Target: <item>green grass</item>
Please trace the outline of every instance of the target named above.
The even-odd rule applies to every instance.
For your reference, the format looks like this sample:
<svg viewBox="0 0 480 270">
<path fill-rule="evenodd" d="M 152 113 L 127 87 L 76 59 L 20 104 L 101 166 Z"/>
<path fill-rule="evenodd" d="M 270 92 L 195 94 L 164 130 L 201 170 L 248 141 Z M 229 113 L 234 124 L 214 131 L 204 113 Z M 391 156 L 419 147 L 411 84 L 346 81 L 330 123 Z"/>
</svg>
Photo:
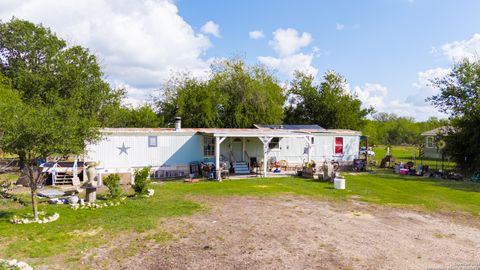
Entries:
<svg viewBox="0 0 480 270">
<path fill-rule="evenodd" d="M 360 200 L 378 204 L 405 207 L 428 211 L 448 212 L 455 211 L 476 215 L 480 215 L 480 184 L 471 182 L 458 182 L 450 180 L 442 180 L 411 176 L 402 176 L 382 170 L 370 173 L 352 174 L 346 174 L 347 184 L 347 190 L 335 190 L 330 183 L 313 181 L 301 178 L 257 178 L 245 180 L 239 180 L 225 181 L 221 183 L 211 182 L 206 182 L 190 185 L 179 183 L 169 183 L 161 187 L 160 193 L 171 193 L 189 195 L 225 196 L 242 195 L 265 196 L 272 196 L 280 194 L 305 195 L 330 200 L 344 200 L 353 195 L 360 196 Z"/>
<path fill-rule="evenodd" d="M 180 196 L 166 193 L 149 198 L 129 198 L 127 203 L 119 206 L 99 209 L 73 210 L 64 205 L 48 205 L 44 203 L 40 205 L 40 210 L 50 214 L 56 212 L 60 214 L 60 219 L 54 222 L 41 225 L 37 224 L 30 224 L 14 225 L 9 223 L 9 219 L 14 215 L 29 213 L 32 209 L 28 207 L 0 211 L 0 254 L 4 257 L 37 258 L 50 256 L 67 251 L 74 251 L 78 253 L 91 247 L 100 245 L 118 233 L 126 231 L 142 232 L 156 228 L 159 218 L 190 214 L 201 209 L 201 205 L 184 199 Z"/>
<path fill-rule="evenodd" d="M 161 228 L 160 219 L 190 214 L 206 209 L 201 205 L 192 201 L 191 196 L 256 196 L 265 197 L 283 195 L 295 196 L 300 195 L 324 200 L 344 201 L 353 196 L 366 202 L 397 207 L 413 208 L 424 211 L 432 211 L 448 213 L 455 212 L 476 216 L 480 214 L 480 184 L 469 182 L 459 182 L 418 178 L 420 177 L 394 175 L 386 171 L 377 171 L 370 173 L 346 174 L 347 190 L 334 190 L 331 183 L 317 182 L 301 178 L 257 178 L 241 180 L 229 180 L 221 182 L 204 182 L 189 184 L 178 182 L 170 182 L 152 186 L 156 191 L 153 198 L 128 198 L 126 204 L 115 207 L 90 210 L 72 210 L 65 206 L 41 204 L 40 208 L 48 213 L 58 212 L 61 216 L 58 221 L 41 225 L 37 224 L 15 225 L 9 223 L 10 216 L 30 212 L 30 207 L 14 207 L 7 209 L 0 209 L 0 254 L 5 258 L 14 258 L 28 261 L 32 258 L 37 258 L 34 263 L 45 263 L 54 255 L 65 254 L 66 258 L 73 261 L 81 257 L 81 253 L 89 248 L 112 242 L 120 234 L 146 235 L 143 240 L 150 240 L 159 243 L 170 240 L 171 236 Z"/>
<path fill-rule="evenodd" d="M 3 173 L 5 174 L 0 174 L 0 182 L 5 181 L 16 181 L 18 179 L 19 175 L 18 173 Z"/>
<path fill-rule="evenodd" d="M 416 165 L 420 164 L 427 165 L 432 169 L 437 169 L 435 168 L 441 169 L 442 165 L 441 160 L 429 159 L 419 158 L 419 151 L 417 147 L 413 146 L 405 146 L 390 146 L 390 152 L 395 158 L 397 162 L 404 162 L 415 161 Z M 372 148 L 375 153 L 375 157 L 373 159 L 377 161 L 378 166 L 386 154 L 386 146 L 380 145 Z M 444 170 L 453 170 L 456 166 L 455 162 L 444 160 Z"/>
</svg>

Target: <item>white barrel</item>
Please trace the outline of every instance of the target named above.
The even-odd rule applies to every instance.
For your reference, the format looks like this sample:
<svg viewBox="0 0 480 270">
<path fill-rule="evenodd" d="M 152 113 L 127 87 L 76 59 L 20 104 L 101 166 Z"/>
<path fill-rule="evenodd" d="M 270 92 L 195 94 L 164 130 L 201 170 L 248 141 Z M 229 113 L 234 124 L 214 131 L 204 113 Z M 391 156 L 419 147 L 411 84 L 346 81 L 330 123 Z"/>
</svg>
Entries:
<svg viewBox="0 0 480 270">
<path fill-rule="evenodd" d="M 337 189 L 345 189 L 345 180 L 344 178 L 340 178 L 336 177 L 334 180 L 334 188 Z"/>
</svg>

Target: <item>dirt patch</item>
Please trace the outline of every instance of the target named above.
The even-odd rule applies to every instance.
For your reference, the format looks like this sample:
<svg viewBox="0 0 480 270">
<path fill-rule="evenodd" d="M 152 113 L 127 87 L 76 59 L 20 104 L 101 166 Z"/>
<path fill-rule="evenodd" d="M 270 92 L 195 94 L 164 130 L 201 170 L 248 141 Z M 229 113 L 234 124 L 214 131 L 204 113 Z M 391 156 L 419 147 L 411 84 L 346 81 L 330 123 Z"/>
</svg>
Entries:
<svg viewBox="0 0 480 270">
<path fill-rule="evenodd" d="M 173 239 L 161 244 L 146 241 L 127 259 L 116 262 L 109 261 L 108 255 L 102 257 L 102 261 L 111 267 L 127 269 L 320 269 L 425 269 L 431 267 L 450 266 L 458 264 L 480 264 L 480 228 L 459 223 L 446 216 L 424 214 L 414 211 L 375 206 L 356 202 L 340 203 L 320 201 L 308 198 L 290 196 L 272 198 L 250 197 L 229 197 L 225 198 L 207 197 L 194 199 L 210 206 L 211 210 L 186 217 L 165 220 L 162 229 L 171 234 Z M 130 244 L 123 243 L 123 247 L 128 249 Z"/>
</svg>

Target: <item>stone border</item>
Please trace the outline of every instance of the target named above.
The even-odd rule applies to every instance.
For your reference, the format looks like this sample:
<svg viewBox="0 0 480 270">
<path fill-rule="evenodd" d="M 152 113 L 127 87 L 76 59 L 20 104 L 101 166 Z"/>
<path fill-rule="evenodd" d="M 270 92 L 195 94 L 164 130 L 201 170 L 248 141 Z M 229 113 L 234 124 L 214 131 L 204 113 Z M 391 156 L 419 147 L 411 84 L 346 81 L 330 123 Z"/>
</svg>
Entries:
<svg viewBox="0 0 480 270">
<path fill-rule="evenodd" d="M 71 203 L 70 208 L 74 210 L 81 209 L 94 209 L 111 207 L 118 206 L 124 203 L 125 203 L 125 201 L 126 197 L 122 197 L 121 199 L 120 197 L 120 201 L 112 201 L 101 203 L 92 203 L 76 204 L 72 204 Z"/>
<path fill-rule="evenodd" d="M 155 190 L 153 189 L 147 189 L 147 194 L 141 195 L 143 197 L 148 198 L 153 196 L 155 192 Z"/>
<path fill-rule="evenodd" d="M 12 269 L 29 270 L 33 270 L 33 268 L 25 262 L 21 261 L 17 261 L 16 259 L 8 260 L 4 259 L 0 259 L 0 267 L 3 266 L 11 267 L 7 269 Z"/>
<path fill-rule="evenodd" d="M 58 213 L 54 213 L 53 215 L 47 217 L 45 213 L 44 212 L 40 212 L 38 213 L 39 217 L 39 219 L 36 221 L 32 219 L 26 218 L 20 218 L 16 216 L 12 216 L 14 217 L 10 220 L 11 223 L 16 224 L 25 224 L 36 223 L 40 224 L 52 222 L 58 220 L 60 216 Z M 40 217 L 42 215 L 46 216 L 42 218 L 41 219 Z"/>
</svg>

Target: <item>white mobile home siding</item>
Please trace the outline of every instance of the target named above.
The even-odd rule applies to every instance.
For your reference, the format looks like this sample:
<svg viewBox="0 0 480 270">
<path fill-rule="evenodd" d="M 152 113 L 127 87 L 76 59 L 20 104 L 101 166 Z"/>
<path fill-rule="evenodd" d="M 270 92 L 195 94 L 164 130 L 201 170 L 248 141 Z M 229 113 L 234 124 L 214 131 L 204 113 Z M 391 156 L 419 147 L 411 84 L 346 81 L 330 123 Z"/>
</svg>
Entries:
<svg viewBox="0 0 480 270">
<path fill-rule="evenodd" d="M 131 168 L 138 168 L 146 166 L 159 167 L 165 165 L 172 165 L 187 164 L 192 161 L 198 161 L 203 159 L 203 142 L 201 136 L 190 133 L 154 133 L 150 134 L 146 133 L 131 133 L 127 134 L 107 134 L 104 139 L 92 145 L 88 145 L 85 157 L 86 160 L 93 161 L 98 163 L 97 168 L 114 169 L 123 170 Z M 148 147 L 148 136 L 157 136 L 157 147 Z M 124 153 L 120 154 L 120 148 L 124 144 L 127 148 L 127 154 Z"/>
<path fill-rule="evenodd" d="M 359 136 L 350 136 L 326 134 L 328 135 L 317 135 L 313 136 L 314 142 L 310 151 L 310 159 L 319 162 L 326 160 L 348 161 L 352 161 L 358 157 L 359 145 Z M 269 157 L 274 157 L 278 160 L 286 160 L 291 163 L 296 163 L 301 164 L 307 160 L 307 154 L 304 153 L 307 146 L 306 140 L 303 138 L 282 138 L 280 141 L 280 148 L 270 150 Z M 334 150 L 335 137 L 342 137 L 344 146 L 343 149 L 343 155 L 335 155 Z"/>
<path fill-rule="evenodd" d="M 204 136 L 194 132 L 115 132 L 105 134 L 105 138 L 95 144 L 88 145 L 86 150 L 85 161 L 93 161 L 98 163 L 97 168 L 110 171 L 131 171 L 131 168 L 140 168 L 146 166 L 158 167 L 166 165 L 186 165 L 194 161 L 214 160 L 214 156 L 204 156 L 203 146 Z M 349 162 L 358 157 L 359 143 L 359 136 L 350 134 L 323 133 L 321 134 L 310 134 L 315 140 L 310 152 L 310 158 L 318 163 L 326 160 L 333 160 Z M 280 139 L 279 148 L 270 150 L 268 154 L 269 159 L 273 157 L 278 161 L 285 160 L 292 164 L 301 164 L 308 159 L 305 150 L 307 143 L 304 137 L 285 137 Z M 245 143 L 245 149 L 248 155 L 245 161 L 249 162 L 249 157 L 256 157 L 259 162 L 263 161 L 263 144 L 258 137 L 248 137 L 243 139 Z M 235 142 L 235 138 L 227 138 L 221 144 L 220 155 L 230 161 L 230 147 L 241 150 L 242 138 Z M 343 150 L 343 155 L 335 155 L 334 150 L 335 137 L 342 137 L 344 145 Z M 149 136 L 157 136 L 157 147 L 149 147 L 148 142 Z M 120 148 L 124 145 L 128 154 L 121 153 Z"/>
</svg>

